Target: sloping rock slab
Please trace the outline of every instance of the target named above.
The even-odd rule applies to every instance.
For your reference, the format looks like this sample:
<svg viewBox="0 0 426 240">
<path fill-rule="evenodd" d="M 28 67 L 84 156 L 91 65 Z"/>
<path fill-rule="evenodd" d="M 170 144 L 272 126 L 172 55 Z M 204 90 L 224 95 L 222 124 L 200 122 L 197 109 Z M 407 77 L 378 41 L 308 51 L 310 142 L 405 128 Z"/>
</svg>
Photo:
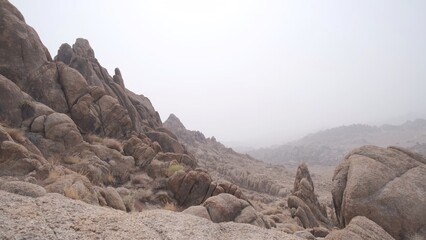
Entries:
<svg viewBox="0 0 426 240">
<path fill-rule="evenodd" d="M 66 198 L 58 194 L 50 194 L 36 199 L 0 191 L 0 239 L 122 239 L 151 239 L 155 240 L 172 239 L 213 239 L 240 239 L 244 240 L 253 239 L 263 239 L 298 240 L 298 237 L 281 232 L 269 230 L 246 224 L 228 223 L 213 223 L 209 220 L 186 214 L 162 210 L 147 211 L 140 213 L 129 214 L 121 211 L 87 204 Z"/>
</svg>

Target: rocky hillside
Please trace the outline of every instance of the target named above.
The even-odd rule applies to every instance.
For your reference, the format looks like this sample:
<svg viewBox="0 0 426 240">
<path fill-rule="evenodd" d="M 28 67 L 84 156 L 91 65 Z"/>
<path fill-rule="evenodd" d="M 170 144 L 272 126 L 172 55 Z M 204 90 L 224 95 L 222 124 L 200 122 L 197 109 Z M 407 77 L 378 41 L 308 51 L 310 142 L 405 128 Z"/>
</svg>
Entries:
<svg viewBox="0 0 426 240">
<path fill-rule="evenodd" d="M 385 125 L 378 127 L 358 124 L 334 128 L 309 135 L 299 140 L 281 146 L 248 151 L 247 153 L 266 162 L 286 164 L 298 164 L 301 162 L 307 162 L 311 164 L 335 166 L 348 152 L 354 148 L 366 145 L 373 145 L 385 147 L 391 145 L 409 148 L 417 152 L 426 153 L 426 120 L 419 119 L 414 121 L 409 121 L 404 124 L 396 126 L 390 125 Z"/>
<path fill-rule="evenodd" d="M 6 0 L 0 1 L 0 239 L 371 239 L 424 240 L 426 235 L 426 174 L 426 160 L 422 155 L 397 147 L 384 148 L 367 146 L 355 149 L 342 160 L 334 173 L 332 181 L 332 203 L 324 204 L 318 197 L 318 188 L 306 164 L 299 165 L 293 179 L 284 167 L 265 164 L 246 155 L 239 154 L 217 142 L 214 138 L 206 138 L 200 132 L 188 131 L 176 117 L 172 116 L 163 124 L 149 100 L 126 89 L 121 73 L 117 68 L 111 77 L 98 61 L 88 41 L 80 38 L 73 45 L 63 44 L 53 59 L 33 28 L 27 25 L 21 13 Z"/>
<path fill-rule="evenodd" d="M 214 179 L 224 179 L 234 183 L 241 188 L 252 191 L 283 197 L 287 196 L 291 192 L 294 176 L 284 166 L 268 164 L 253 158 L 248 155 L 238 153 L 231 149 L 226 147 L 214 138 L 206 138 L 201 132 L 197 131 L 187 130 L 180 120 L 172 113 L 164 123 L 163 126 L 171 131 L 176 135 L 178 139 L 186 145 L 189 152 L 195 156 L 198 160 L 199 166 L 208 170 Z"/>
<path fill-rule="evenodd" d="M 56 193 L 95 205 L 107 206 L 124 211 L 139 211 L 155 208 L 183 209 L 189 206 L 200 204 L 211 196 L 227 192 L 240 199 L 246 199 L 239 189 L 231 184 L 214 181 L 207 171 L 198 168 L 198 162 L 177 139 L 172 133 L 163 128 L 159 115 L 146 97 L 133 93 L 125 88 L 124 81 L 119 70 L 115 68 L 115 74 L 111 77 L 95 57 L 94 51 L 87 40 L 79 38 L 73 45 L 62 44 L 53 59 L 39 38 L 35 30 L 27 25 L 21 13 L 6 0 L 0 0 L 0 172 L 2 187 L 11 185 L 19 192 L 31 183 L 50 193 Z"/>
</svg>

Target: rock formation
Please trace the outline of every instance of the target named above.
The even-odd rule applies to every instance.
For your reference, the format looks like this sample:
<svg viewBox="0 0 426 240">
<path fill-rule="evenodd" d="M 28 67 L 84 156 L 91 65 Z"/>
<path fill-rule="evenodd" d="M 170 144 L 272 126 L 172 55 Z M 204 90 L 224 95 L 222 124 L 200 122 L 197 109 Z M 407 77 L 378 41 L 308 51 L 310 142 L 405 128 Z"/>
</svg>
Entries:
<svg viewBox="0 0 426 240">
<path fill-rule="evenodd" d="M 271 225 L 275 225 L 274 221 L 269 219 L 262 214 L 257 212 L 247 201 L 238 198 L 230 194 L 226 193 L 222 193 L 218 195 L 208 198 L 202 205 L 198 206 L 193 206 L 183 211 L 183 212 L 208 219 L 216 223 L 233 221 L 239 223 L 246 223 L 262 227 L 271 228 Z"/>
<path fill-rule="evenodd" d="M 133 214 L 128 214 L 122 211 L 90 205 L 79 201 L 74 201 L 57 194 L 49 194 L 37 198 L 27 197 L 0 191 L 0 239 L 88 239 L 151 239 L 155 240 L 172 239 L 256 239 L 268 239 L 301 240 L 298 237 L 271 229 L 260 228 L 255 226 L 230 222 L 224 223 L 214 223 L 209 220 L 186 214 L 163 210 L 156 210 Z"/>
<path fill-rule="evenodd" d="M 333 200 L 338 221 L 343 227 L 347 226 L 355 216 L 364 216 L 375 222 L 396 239 L 409 239 L 417 235 L 426 237 L 426 158 L 422 156 L 404 149 L 395 147 L 383 148 L 372 146 L 365 146 L 354 150 L 346 156 L 345 160 L 336 168 L 333 180 Z"/>
<path fill-rule="evenodd" d="M 327 216 L 326 208 L 320 204 L 315 194 L 313 181 L 312 181 L 307 165 L 303 163 L 298 167 L 294 185 L 293 193 L 288 199 L 288 207 L 292 209 L 292 215 L 301 222 L 304 228 L 312 228 L 321 226 L 330 227 L 330 222 Z"/>
<path fill-rule="evenodd" d="M 213 180 L 208 172 L 198 168 L 198 161 L 170 130 L 163 127 L 159 116 L 148 99 L 142 95 L 135 94 L 126 89 L 121 71 L 117 68 L 114 76 L 110 76 L 95 57 L 94 51 L 87 40 L 80 38 L 72 45 L 62 44 L 54 61 L 34 30 L 26 24 L 24 18 L 15 7 L 5 0 L 0 0 L 0 106 L 0 182 L 4 191 L 30 196 L 43 196 L 47 193 L 58 193 L 72 199 L 78 200 L 95 205 L 106 206 L 124 211 L 138 211 L 161 208 L 171 205 L 179 209 L 201 204 L 210 197 L 223 193 L 229 193 L 238 198 L 245 199 L 240 189 L 230 182 Z"/>
</svg>

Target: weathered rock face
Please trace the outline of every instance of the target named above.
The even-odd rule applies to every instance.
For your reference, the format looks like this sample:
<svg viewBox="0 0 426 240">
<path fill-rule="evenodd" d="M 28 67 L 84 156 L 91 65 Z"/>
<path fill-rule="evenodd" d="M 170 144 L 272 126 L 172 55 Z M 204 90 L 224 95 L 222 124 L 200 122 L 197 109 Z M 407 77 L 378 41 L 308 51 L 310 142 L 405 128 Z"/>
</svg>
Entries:
<svg viewBox="0 0 426 240">
<path fill-rule="evenodd" d="M 159 116 L 148 99 L 141 95 L 137 95 L 125 89 L 123 77 L 119 69 L 115 69 L 115 74 L 112 78 L 95 58 L 95 54 L 88 41 L 80 38 L 73 45 L 63 44 L 60 48 L 54 62 L 33 29 L 27 25 L 19 11 L 7 1 L 0 0 L 0 165 L 0 178 L 6 177 L 5 190 L 32 195 L 42 195 L 43 189 L 50 193 L 57 193 L 92 204 L 106 206 L 122 210 L 130 210 L 138 204 L 144 206 L 136 210 L 149 209 L 151 203 L 158 208 L 167 203 L 177 203 L 184 207 L 201 204 L 210 196 L 222 193 L 229 193 L 241 198 L 242 194 L 238 187 L 228 182 L 213 182 L 209 172 L 197 169 L 198 162 L 172 132 L 162 127 Z M 26 178 L 39 185 L 39 194 L 32 191 L 27 183 L 14 184 L 14 180 L 23 182 Z M 124 200 L 114 188 L 126 186 L 127 192 Z M 142 181 L 140 176 L 145 176 L 150 179 L 149 184 Z M 7 177 L 14 177 L 12 183 Z"/>
<path fill-rule="evenodd" d="M 146 211 L 141 213 L 131 214 L 111 209 L 86 204 L 80 201 L 75 201 L 56 194 L 50 194 L 37 198 L 26 197 L 0 191 L 0 209 L 2 209 L 0 216 L 0 239 L 7 239 L 116 239 L 151 239 L 155 240 L 172 239 L 204 239 L 208 240 L 221 239 L 269 239 L 297 240 L 301 238 L 271 229 L 264 229 L 246 224 L 228 223 L 214 223 L 208 220 L 186 214 L 162 210 Z"/>
<path fill-rule="evenodd" d="M 148 99 L 141 95 L 137 95 L 125 89 L 122 75 L 119 69 L 115 69 L 115 74 L 112 78 L 106 69 L 102 67 L 96 58 L 94 52 L 89 43 L 86 39 L 78 38 L 72 47 L 67 44 L 63 44 L 58 51 L 58 54 L 55 58 L 56 61 L 61 61 L 72 68 L 77 70 L 86 80 L 88 85 L 103 90 L 105 93 L 113 98 L 118 100 L 118 105 L 126 110 L 125 114 L 130 120 L 131 126 L 135 131 L 140 132 L 145 129 L 148 128 L 154 129 L 161 126 L 161 121 L 158 114 L 154 109 L 152 105 Z M 114 109 L 114 113 L 118 110 Z M 117 105 L 115 108 L 119 108 Z"/>
<path fill-rule="evenodd" d="M 29 74 L 48 62 L 51 58 L 47 50 L 41 42 L 37 33 L 31 27 L 26 24 L 23 16 L 15 7 L 6 0 L 2 0 L 0 3 L 0 74 L 11 80 L 21 88 L 26 85 L 26 80 Z"/>
<path fill-rule="evenodd" d="M 213 181 L 208 173 L 202 170 L 198 169 L 190 172 L 179 171 L 173 174 L 168 180 L 168 188 L 174 195 L 177 201 L 180 206 L 187 207 L 200 204 L 210 197 L 217 195 L 221 193 L 228 193 L 242 199 L 246 199 L 239 188 L 235 185 L 225 181 Z"/>
<path fill-rule="evenodd" d="M 233 195 L 226 193 L 222 193 L 218 195 L 208 198 L 202 205 L 198 206 L 194 206 L 187 209 L 183 212 L 208 219 L 216 223 L 233 221 L 240 223 L 246 223 L 258 226 L 267 228 L 271 228 L 271 223 L 274 221 L 269 221 L 263 214 L 259 213 L 246 201 L 238 198 Z"/>
<path fill-rule="evenodd" d="M 343 239 L 360 240 L 393 240 L 395 239 L 391 236 L 382 228 L 374 222 L 365 217 L 359 216 L 353 218 L 349 224 L 344 229 L 335 231 L 328 235 L 325 239 L 328 240 L 339 240 Z"/>
<path fill-rule="evenodd" d="M 327 216 L 325 206 L 320 205 L 314 191 L 314 185 L 309 172 L 307 165 L 303 163 L 298 167 L 292 195 L 288 199 L 288 207 L 294 209 L 294 217 L 299 219 L 305 228 L 311 228 L 321 226 L 330 226 L 330 222 Z"/>
<path fill-rule="evenodd" d="M 404 149 L 394 147 L 384 148 L 372 146 L 365 146 L 352 151 L 336 169 L 333 179 L 333 188 L 332 192 L 335 209 L 338 220 L 342 226 L 346 226 L 355 216 L 365 216 L 379 225 L 396 239 L 409 239 L 414 235 L 426 236 L 426 159 L 422 156 Z"/>
</svg>

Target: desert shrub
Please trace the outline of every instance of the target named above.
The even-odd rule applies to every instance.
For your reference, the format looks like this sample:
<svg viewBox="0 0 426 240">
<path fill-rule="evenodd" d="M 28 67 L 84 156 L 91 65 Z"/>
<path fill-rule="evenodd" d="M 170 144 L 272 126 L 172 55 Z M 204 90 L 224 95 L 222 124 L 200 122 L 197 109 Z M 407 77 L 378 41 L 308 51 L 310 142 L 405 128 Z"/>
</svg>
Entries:
<svg viewBox="0 0 426 240">
<path fill-rule="evenodd" d="M 81 162 L 81 159 L 75 156 L 66 156 L 68 157 L 64 158 L 64 163 L 69 164 L 76 164 Z"/>
<path fill-rule="evenodd" d="M 48 176 L 47 180 L 45 180 L 49 182 L 53 182 L 55 181 L 62 175 L 58 170 L 53 168 L 53 169 L 50 170 Z"/>
<path fill-rule="evenodd" d="M 64 195 L 69 198 L 77 200 L 81 199 L 80 198 L 78 191 L 74 188 L 70 187 L 64 189 Z"/>
<path fill-rule="evenodd" d="M 93 134 L 88 134 L 84 136 L 84 140 L 92 144 L 100 144 L 112 149 L 114 149 L 120 152 L 123 152 L 123 144 L 116 139 L 110 138 L 103 138 Z"/>
<path fill-rule="evenodd" d="M 166 202 L 163 208 L 165 210 L 173 211 L 177 211 L 177 209 L 176 205 L 172 202 Z"/>
<path fill-rule="evenodd" d="M 104 138 L 102 142 L 102 144 L 109 148 L 117 150 L 119 152 L 123 152 L 123 146 L 118 140 L 110 138 Z"/>
<path fill-rule="evenodd" d="M 115 185 L 117 181 L 115 177 L 111 174 L 108 174 L 107 177 L 107 179 L 106 179 L 108 183 L 108 184 Z"/>
<path fill-rule="evenodd" d="M 153 193 L 151 189 L 140 189 L 135 193 L 135 197 L 138 201 L 139 200 L 143 202 L 149 201 L 150 199 L 153 195 Z"/>
<path fill-rule="evenodd" d="M 184 168 L 181 164 L 177 163 L 171 163 L 167 169 L 167 173 L 166 171 L 167 176 L 171 176 L 176 172 L 184 169 Z"/>
<path fill-rule="evenodd" d="M 84 140 L 92 144 L 101 143 L 102 143 L 102 138 L 96 135 L 92 134 L 88 134 L 84 136 L 83 135 Z"/>
</svg>

